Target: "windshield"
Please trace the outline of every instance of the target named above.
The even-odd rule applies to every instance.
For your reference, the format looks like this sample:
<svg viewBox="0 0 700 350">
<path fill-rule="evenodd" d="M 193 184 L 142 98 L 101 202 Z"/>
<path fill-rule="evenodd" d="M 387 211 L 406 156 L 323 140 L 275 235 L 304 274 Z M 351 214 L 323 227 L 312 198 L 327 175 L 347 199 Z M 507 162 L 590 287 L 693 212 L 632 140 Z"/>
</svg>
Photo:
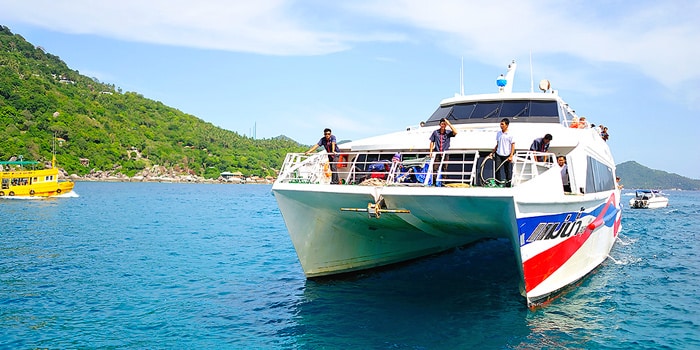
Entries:
<svg viewBox="0 0 700 350">
<path fill-rule="evenodd" d="M 512 101 L 484 101 L 472 102 L 442 107 L 439 107 L 427 121 L 426 125 L 438 124 L 441 118 L 445 118 L 455 123 L 477 123 L 492 122 L 496 123 L 505 118 L 509 118 L 511 122 L 546 122 L 559 123 L 560 121 L 558 106 L 556 101 L 544 101 L 514 100 Z"/>
</svg>

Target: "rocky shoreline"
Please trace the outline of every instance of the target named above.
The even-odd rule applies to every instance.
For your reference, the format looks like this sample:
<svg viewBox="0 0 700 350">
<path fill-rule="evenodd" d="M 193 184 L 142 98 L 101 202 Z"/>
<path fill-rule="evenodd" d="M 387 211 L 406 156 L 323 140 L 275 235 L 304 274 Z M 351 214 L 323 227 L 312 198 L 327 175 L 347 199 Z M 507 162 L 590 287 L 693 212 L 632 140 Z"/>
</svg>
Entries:
<svg viewBox="0 0 700 350">
<path fill-rule="evenodd" d="M 197 183 L 220 184 L 271 184 L 276 180 L 271 177 L 263 178 L 255 176 L 251 177 L 236 176 L 226 177 L 221 176 L 216 179 L 208 179 L 194 174 L 178 172 L 164 167 L 152 167 L 154 168 L 144 170 L 130 177 L 118 171 L 104 171 L 94 170 L 83 176 L 72 174 L 68 175 L 64 169 L 59 169 L 59 179 L 71 180 L 75 182 L 79 181 L 112 182 L 150 182 L 173 183 Z"/>
</svg>

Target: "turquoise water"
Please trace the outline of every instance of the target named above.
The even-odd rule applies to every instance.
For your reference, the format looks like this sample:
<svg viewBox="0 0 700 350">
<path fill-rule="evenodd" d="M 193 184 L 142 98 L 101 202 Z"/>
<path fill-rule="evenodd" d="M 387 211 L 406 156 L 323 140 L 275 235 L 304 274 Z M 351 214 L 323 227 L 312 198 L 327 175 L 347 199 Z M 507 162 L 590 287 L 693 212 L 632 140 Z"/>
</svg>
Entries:
<svg viewBox="0 0 700 350">
<path fill-rule="evenodd" d="M 62 348 L 167 349 L 173 348 L 348 349 L 675 349 L 700 347 L 700 242 L 700 192 L 670 192 L 671 208 L 652 210 L 624 210 L 622 233 L 608 260 L 587 279 L 546 306 L 530 312 L 518 292 L 518 278 L 508 242 L 493 240 L 414 262 L 340 278 L 305 280 L 269 186 L 132 183 L 80 183 L 76 185 L 77 198 L 0 201 L 0 318 L 0 349 Z"/>
</svg>

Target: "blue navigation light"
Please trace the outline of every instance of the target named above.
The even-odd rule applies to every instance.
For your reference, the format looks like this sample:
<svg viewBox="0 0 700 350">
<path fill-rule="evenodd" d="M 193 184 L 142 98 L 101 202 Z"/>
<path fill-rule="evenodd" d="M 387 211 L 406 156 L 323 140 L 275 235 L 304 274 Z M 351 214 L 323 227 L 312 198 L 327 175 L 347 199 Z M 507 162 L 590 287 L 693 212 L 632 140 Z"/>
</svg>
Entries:
<svg viewBox="0 0 700 350">
<path fill-rule="evenodd" d="M 503 75 L 502 74 L 497 78 L 496 82 L 498 87 L 505 87 L 507 85 L 507 81 Z"/>
</svg>

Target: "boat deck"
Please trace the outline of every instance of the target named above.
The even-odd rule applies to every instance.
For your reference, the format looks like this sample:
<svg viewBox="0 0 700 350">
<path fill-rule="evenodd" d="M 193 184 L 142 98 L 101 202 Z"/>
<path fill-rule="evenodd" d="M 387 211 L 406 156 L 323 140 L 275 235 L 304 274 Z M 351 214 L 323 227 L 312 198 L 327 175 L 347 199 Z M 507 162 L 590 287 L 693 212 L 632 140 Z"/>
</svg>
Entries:
<svg viewBox="0 0 700 350">
<path fill-rule="evenodd" d="M 335 161 L 330 162 L 325 152 L 308 156 L 302 153 L 291 153 L 287 155 L 277 181 L 281 183 L 330 184 L 331 178 L 331 169 L 335 165 L 339 178 L 340 184 L 350 185 L 400 186 L 493 187 L 503 186 L 495 177 L 495 161 L 485 152 L 474 150 L 456 150 L 445 152 L 411 152 L 401 153 L 399 157 L 395 157 L 397 153 L 384 151 L 364 152 L 348 152 L 340 154 Z M 519 151 L 514 154 L 512 186 L 516 186 L 529 180 L 556 166 L 554 154 L 531 151 Z"/>
</svg>

